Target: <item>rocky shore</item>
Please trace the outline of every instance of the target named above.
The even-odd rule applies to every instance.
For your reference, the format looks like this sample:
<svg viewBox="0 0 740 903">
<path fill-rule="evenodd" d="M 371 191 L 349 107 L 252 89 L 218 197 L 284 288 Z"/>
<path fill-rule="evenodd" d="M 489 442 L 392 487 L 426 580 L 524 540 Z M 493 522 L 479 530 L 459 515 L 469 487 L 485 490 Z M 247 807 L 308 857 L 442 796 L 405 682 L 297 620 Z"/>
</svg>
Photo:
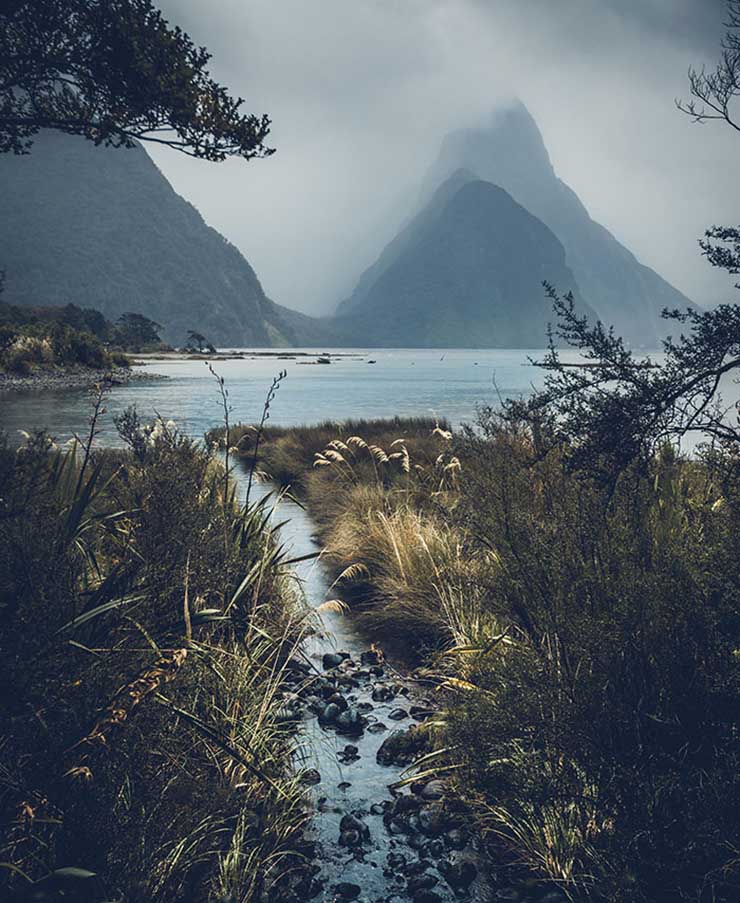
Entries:
<svg viewBox="0 0 740 903">
<path fill-rule="evenodd" d="M 315 738 L 301 780 L 313 790 L 314 814 L 293 869 L 287 869 L 273 889 L 272 899 L 279 903 L 304 903 L 309 900 L 366 903 L 478 903 L 483 900 L 528 903 L 565 903 L 566 898 L 560 889 L 499 863 L 492 863 L 478 844 L 467 812 L 443 777 L 425 774 L 414 780 L 409 768 L 432 749 L 427 721 L 439 712 L 430 687 L 425 693 L 416 679 L 396 673 L 376 647 L 354 655 L 333 650 L 320 656 L 321 667 L 293 660 L 288 671 L 284 718 L 303 724 L 303 731 Z"/>
<path fill-rule="evenodd" d="M 137 371 L 119 367 L 111 371 L 104 371 L 82 366 L 75 366 L 62 369 L 52 369 L 38 370 L 26 375 L 20 375 L 9 373 L 0 373 L 0 393 L 28 391 L 75 390 L 86 389 L 102 381 L 108 381 L 111 386 L 125 385 L 134 382 L 144 382 L 169 378 L 163 375 Z"/>
</svg>

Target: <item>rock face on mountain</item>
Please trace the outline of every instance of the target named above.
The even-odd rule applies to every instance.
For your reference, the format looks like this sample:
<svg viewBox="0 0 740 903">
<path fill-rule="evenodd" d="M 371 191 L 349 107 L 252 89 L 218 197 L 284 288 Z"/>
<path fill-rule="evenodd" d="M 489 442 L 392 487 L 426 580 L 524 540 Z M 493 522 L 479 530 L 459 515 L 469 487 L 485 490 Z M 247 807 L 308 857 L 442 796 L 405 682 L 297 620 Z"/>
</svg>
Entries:
<svg viewBox="0 0 740 903">
<path fill-rule="evenodd" d="M 340 343 L 395 347 L 542 347 L 548 321 L 552 319 L 550 304 L 545 298 L 541 283 L 546 279 L 574 292 L 581 312 L 595 315 L 582 301 L 576 281 L 565 261 L 565 251 L 553 232 L 498 186 L 476 179 L 469 172 L 457 171 L 440 186 L 427 205 L 385 249 L 376 263 L 362 276 L 355 292 L 340 308 L 332 326 Z"/>
<path fill-rule="evenodd" d="M 96 308 L 113 320 L 128 310 L 140 313 L 164 325 L 164 338 L 180 344 L 190 328 L 201 332 L 219 346 L 296 344 L 298 337 L 273 302 L 267 298 L 252 268 L 239 251 L 206 223 L 196 209 L 176 193 L 140 145 L 131 150 L 98 148 L 81 138 L 49 132 L 38 137 L 29 156 L 0 155 L 0 269 L 6 272 L 4 300 L 17 305 L 58 305 L 69 303 Z"/>
<path fill-rule="evenodd" d="M 533 118 L 522 104 L 493 115 L 489 126 L 452 133 L 445 139 L 438 158 L 428 176 L 423 196 L 428 198 L 445 179 L 461 168 L 503 188 L 520 204 L 549 227 L 564 245 L 567 263 L 575 277 L 585 298 L 604 323 L 611 325 L 628 341 L 638 346 L 654 346 L 669 328 L 659 315 L 664 308 L 693 306 L 689 299 L 649 268 L 645 266 L 606 229 L 592 219 L 575 193 L 555 173 L 541 134 Z M 559 290 L 564 288 L 553 275 L 549 278 Z"/>
</svg>

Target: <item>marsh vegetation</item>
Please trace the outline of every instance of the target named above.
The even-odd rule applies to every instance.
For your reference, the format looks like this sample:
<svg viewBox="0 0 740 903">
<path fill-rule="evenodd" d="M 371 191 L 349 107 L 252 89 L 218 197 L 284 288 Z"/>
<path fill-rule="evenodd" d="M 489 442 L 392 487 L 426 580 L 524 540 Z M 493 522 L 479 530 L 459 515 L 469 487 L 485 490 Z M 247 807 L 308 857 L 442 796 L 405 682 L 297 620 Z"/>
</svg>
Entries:
<svg viewBox="0 0 740 903">
<path fill-rule="evenodd" d="M 57 449 L 45 434 L 31 435 L 19 451 L 5 445 L 0 454 L 0 560 L 3 624 L 0 660 L 3 687 L 0 752 L 0 805 L 3 823 L 2 884 L 22 897 L 89 900 L 260 899 L 290 863 L 305 812 L 303 796 L 291 765 L 292 731 L 280 717 L 285 672 L 307 625 L 306 614 L 264 501 L 241 508 L 218 458 L 162 420 L 146 426 L 130 411 L 118 424 L 129 446 L 123 451 L 98 450 L 92 442 L 104 400 L 98 395 L 88 438 Z"/>
</svg>

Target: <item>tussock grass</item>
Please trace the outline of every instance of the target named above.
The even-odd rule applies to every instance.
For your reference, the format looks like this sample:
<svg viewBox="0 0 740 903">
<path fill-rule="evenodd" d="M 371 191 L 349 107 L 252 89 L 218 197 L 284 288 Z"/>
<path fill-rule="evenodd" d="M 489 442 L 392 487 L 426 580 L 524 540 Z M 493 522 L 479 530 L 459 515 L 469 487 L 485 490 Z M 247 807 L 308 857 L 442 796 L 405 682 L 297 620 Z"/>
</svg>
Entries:
<svg viewBox="0 0 740 903">
<path fill-rule="evenodd" d="M 402 437 L 411 454 L 419 454 L 427 445 L 430 434 L 437 427 L 448 429 L 446 422 L 424 417 L 366 420 L 328 421 L 312 426 L 285 427 L 265 426 L 259 448 L 257 466 L 261 472 L 280 485 L 300 494 L 306 490 L 306 481 L 317 453 L 322 451 L 334 440 L 345 440 L 352 436 L 361 437 L 378 446 L 385 448 Z M 259 427 L 247 424 L 237 424 L 230 427 L 230 442 L 241 458 L 250 461 Z M 224 429 L 210 431 L 207 441 L 224 443 Z"/>
<path fill-rule="evenodd" d="M 18 453 L 6 446 L 0 454 L 0 578 L 3 631 L 0 643 L 0 681 L 14 692 L 3 694 L 0 745 L 0 812 L 2 823 L 0 883 L 7 889 L 24 890 L 30 882 L 51 880 L 56 869 L 74 867 L 94 874 L 88 898 L 138 900 L 258 900 L 296 859 L 298 830 L 306 815 L 303 796 L 290 767 L 293 736 L 281 717 L 284 669 L 309 624 L 264 502 L 240 510 L 218 459 L 161 421 L 146 429 L 130 411 L 120 424 L 130 450 L 98 453 L 92 445 L 55 450 L 44 435 L 34 436 Z"/>
<path fill-rule="evenodd" d="M 572 901 L 610 900 L 616 903 L 652 903 L 656 900 L 729 903 L 740 895 L 740 868 L 734 838 L 740 825 L 739 736 L 740 667 L 738 661 L 740 486 L 736 448 L 713 448 L 691 461 L 666 448 L 605 484 L 568 467 L 557 446 L 542 454 L 540 438 L 526 427 L 482 413 L 478 428 L 453 437 L 432 421 L 417 423 L 413 431 L 399 422 L 280 431 L 265 442 L 263 461 L 298 489 L 318 523 L 340 593 L 381 637 L 423 659 L 425 675 L 440 682 L 448 709 L 435 719 L 437 746 L 422 768 L 451 777 L 483 838 L 502 856 L 560 886 Z"/>
</svg>

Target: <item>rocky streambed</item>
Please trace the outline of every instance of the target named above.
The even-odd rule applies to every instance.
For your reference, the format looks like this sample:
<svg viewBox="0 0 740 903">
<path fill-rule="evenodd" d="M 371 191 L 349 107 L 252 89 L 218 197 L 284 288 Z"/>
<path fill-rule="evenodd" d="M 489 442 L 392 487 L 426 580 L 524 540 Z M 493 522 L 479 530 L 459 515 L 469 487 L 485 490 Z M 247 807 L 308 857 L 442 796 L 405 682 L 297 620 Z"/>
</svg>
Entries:
<svg viewBox="0 0 740 903">
<path fill-rule="evenodd" d="M 375 903 L 405 900 L 426 903 L 481 897 L 482 875 L 464 811 L 449 795 L 444 781 L 437 779 L 420 780 L 400 786 L 409 765 L 431 748 L 424 723 L 434 714 L 434 702 L 422 690 L 396 673 L 376 648 L 359 652 L 324 652 L 320 658 L 320 669 L 297 665 L 290 678 L 296 690 L 285 700 L 289 715 L 302 719 L 304 780 L 311 785 L 316 810 L 306 836 L 315 853 L 308 880 L 302 880 L 293 899 L 358 900 Z"/>
<path fill-rule="evenodd" d="M 305 643 L 302 658 L 292 660 L 284 702 L 284 717 L 297 725 L 300 748 L 297 763 L 312 800 L 312 813 L 295 870 L 288 870 L 269 895 L 278 903 L 299 903 L 307 900 L 370 903 L 450 903 L 454 901 L 531 901 L 539 903 L 566 903 L 560 890 L 491 864 L 477 846 L 466 809 L 452 796 L 446 781 L 434 776 L 415 779 L 408 766 L 430 751 L 429 726 L 438 713 L 435 689 L 386 659 L 381 649 L 369 646 L 357 631 L 351 617 L 332 610 L 321 613 L 323 628 Z M 318 550 L 310 517 L 297 505 L 285 499 L 280 504 L 281 538 L 298 557 Z M 330 584 L 319 562 L 301 563 L 298 568 L 308 603 L 317 609 L 326 599 Z"/>
</svg>

